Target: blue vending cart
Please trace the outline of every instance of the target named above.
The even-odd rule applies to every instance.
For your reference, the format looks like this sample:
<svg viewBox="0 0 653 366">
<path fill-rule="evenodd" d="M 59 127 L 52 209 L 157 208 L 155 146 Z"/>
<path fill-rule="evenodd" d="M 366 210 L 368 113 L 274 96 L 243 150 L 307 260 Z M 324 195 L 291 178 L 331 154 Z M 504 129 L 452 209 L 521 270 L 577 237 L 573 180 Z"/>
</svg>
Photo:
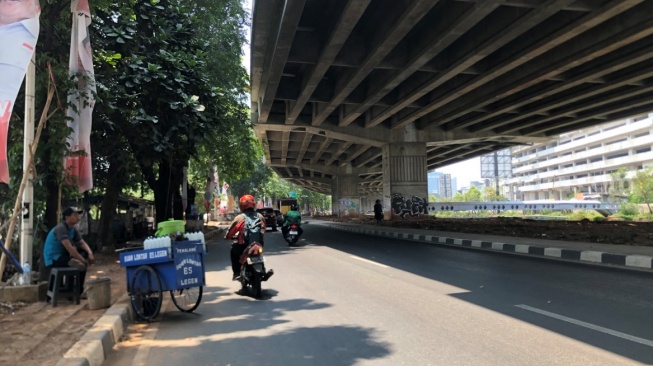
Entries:
<svg viewBox="0 0 653 366">
<path fill-rule="evenodd" d="M 143 320 L 151 320 L 159 314 L 162 303 L 163 291 L 170 291 L 173 302 L 180 311 L 187 312 L 192 312 L 198 307 L 201 300 L 205 282 L 204 259 L 204 247 L 201 241 L 173 241 L 171 248 L 157 248 L 126 252 L 120 254 L 120 263 L 126 270 L 128 291 L 132 307 L 139 318 Z"/>
</svg>

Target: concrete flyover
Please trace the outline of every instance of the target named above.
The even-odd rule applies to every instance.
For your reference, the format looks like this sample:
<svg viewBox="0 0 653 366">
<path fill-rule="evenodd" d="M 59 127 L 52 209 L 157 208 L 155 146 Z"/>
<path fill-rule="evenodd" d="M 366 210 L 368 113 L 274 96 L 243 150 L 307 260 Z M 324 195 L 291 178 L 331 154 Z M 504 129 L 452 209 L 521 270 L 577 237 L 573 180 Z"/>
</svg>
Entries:
<svg viewBox="0 0 653 366">
<path fill-rule="evenodd" d="M 302 186 L 338 197 L 383 197 L 387 208 L 395 195 L 426 197 L 426 171 L 510 146 L 540 141 L 564 132 L 653 110 L 653 0 L 255 0 L 253 8 L 251 67 L 252 118 L 257 135 L 264 145 L 267 162 L 279 175 Z"/>
</svg>

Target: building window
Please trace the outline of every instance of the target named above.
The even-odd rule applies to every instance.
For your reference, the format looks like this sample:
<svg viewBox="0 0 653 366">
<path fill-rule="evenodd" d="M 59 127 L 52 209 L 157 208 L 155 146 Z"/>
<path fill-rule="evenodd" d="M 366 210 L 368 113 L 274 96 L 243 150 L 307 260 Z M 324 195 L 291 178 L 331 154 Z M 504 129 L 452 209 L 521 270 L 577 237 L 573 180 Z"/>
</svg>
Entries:
<svg viewBox="0 0 653 366">
<path fill-rule="evenodd" d="M 599 162 L 603 160 L 602 157 L 598 157 L 598 158 L 591 159 L 590 162 L 590 163 L 594 163 Z"/>
<path fill-rule="evenodd" d="M 651 151 L 651 147 L 646 147 L 648 148 L 644 148 L 637 150 L 636 149 L 636 154 L 640 154 L 642 153 L 649 152 Z"/>
<path fill-rule="evenodd" d="M 602 131 L 597 131 L 587 134 L 588 138 L 590 136 L 593 136 L 598 134 Z"/>
<path fill-rule="evenodd" d="M 620 143 L 628 140 L 626 139 L 628 138 L 622 138 L 624 139 L 620 139 L 612 141 L 605 143 L 606 146 L 611 145 L 618 143 Z"/>
<path fill-rule="evenodd" d="M 606 160 L 610 160 L 618 158 L 625 157 L 629 155 L 628 152 L 623 152 L 625 153 L 621 153 L 612 155 L 606 157 Z"/>
<path fill-rule="evenodd" d="M 598 145 L 595 145 L 588 147 L 588 150 L 591 150 L 599 148 L 603 145 L 600 144 L 596 144 Z"/>
<path fill-rule="evenodd" d="M 622 127 L 626 125 L 625 123 L 622 123 L 617 125 L 609 127 L 603 129 L 604 133 L 606 131 L 608 131 Z"/>
<path fill-rule="evenodd" d="M 634 136 L 634 138 L 645 137 L 643 136 L 647 136 L 651 133 L 648 131 L 641 133 Z"/>
</svg>

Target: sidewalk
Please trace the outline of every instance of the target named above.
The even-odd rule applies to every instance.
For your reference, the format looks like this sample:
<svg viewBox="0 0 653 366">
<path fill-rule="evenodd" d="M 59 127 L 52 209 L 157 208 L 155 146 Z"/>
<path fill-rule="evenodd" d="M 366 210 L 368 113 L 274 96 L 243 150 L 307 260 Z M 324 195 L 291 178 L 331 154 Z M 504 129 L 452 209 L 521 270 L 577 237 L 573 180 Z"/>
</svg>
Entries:
<svg viewBox="0 0 653 366">
<path fill-rule="evenodd" d="M 400 228 L 325 221 L 307 219 L 308 223 L 327 227 L 335 229 L 376 236 L 391 237 L 440 245 L 454 246 L 501 252 L 519 255 L 535 256 L 550 259 L 596 264 L 630 269 L 651 271 L 653 267 L 653 247 L 645 246 L 616 245 L 554 240 L 525 238 L 489 235 Z"/>
</svg>

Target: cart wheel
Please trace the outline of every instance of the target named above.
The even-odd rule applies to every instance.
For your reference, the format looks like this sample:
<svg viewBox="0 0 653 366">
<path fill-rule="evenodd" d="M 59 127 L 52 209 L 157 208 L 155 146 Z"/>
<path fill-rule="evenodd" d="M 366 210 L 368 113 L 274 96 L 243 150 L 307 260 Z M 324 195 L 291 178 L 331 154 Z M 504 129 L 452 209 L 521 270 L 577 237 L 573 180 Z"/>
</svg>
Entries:
<svg viewBox="0 0 653 366">
<path fill-rule="evenodd" d="M 131 290 L 131 304 L 134 311 L 140 319 L 148 321 L 158 316 L 162 303 L 162 287 L 160 278 L 154 269 L 149 266 L 145 265 L 137 268 L 134 272 L 130 288 Z"/>
<path fill-rule="evenodd" d="M 198 286 L 200 287 L 195 287 L 184 289 L 170 291 L 173 302 L 178 309 L 183 312 L 191 312 L 195 310 L 199 305 L 202 297 L 203 291 L 203 286 Z"/>
</svg>

